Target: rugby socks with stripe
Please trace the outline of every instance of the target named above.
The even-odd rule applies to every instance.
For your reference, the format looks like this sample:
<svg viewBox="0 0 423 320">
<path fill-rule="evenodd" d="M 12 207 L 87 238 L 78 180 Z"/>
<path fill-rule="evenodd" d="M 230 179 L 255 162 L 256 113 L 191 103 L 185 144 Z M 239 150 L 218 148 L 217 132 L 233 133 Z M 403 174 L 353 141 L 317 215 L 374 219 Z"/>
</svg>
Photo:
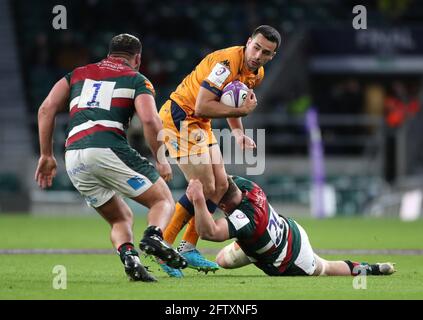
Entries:
<svg viewBox="0 0 423 320">
<path fill-rule="evenodd" d="M 136 251 L 133 243 L 128 242 L 119 246 L 117 253 L 118 253 L 123 264 L 125 263 L 125 257 L 128 255 L 139 256 L 137 251 Z"/>
<path fill-rule="evenodd" d="M 182 238 L 181 244 L 178 247 L 178 251 L 182 252 L 187 251 L 194 249 L 198 241 L 199 237 L 196 231 L 195 226 L 195 218 L 194 218 L 190 220 Z M 217 207 L 217 205 L 213 202 L 207 199 L 206 203 L 208 208 L 208 211 L 212 214 L 216 211 Z"/>
<path fill-rule="evenodd" d="M 174 242 L 177 236 L 181 230 L 188 222 L 192 218 L 194 214 L 194 208 L 192 204 L 188 199 L 186 195 L 184 194 L 175 205 L 175 211 L 169 224 L 166 228 L 164 232 L 164 239 L 168 244 L 172 245 Z"/>
<path fill-rule="evenodd" d="M 376 264 L 371 265 L 365 262 L 355 262 L 348 260 L 343 261 L 347 264 L 350 269 L 351 273 L 351 275 L 355 276 L 360 275 L 368 275 L 366 274 L 373 275 L 379 275 L 383 274 L 381 273 L 378 265 Z"/>
</svg>

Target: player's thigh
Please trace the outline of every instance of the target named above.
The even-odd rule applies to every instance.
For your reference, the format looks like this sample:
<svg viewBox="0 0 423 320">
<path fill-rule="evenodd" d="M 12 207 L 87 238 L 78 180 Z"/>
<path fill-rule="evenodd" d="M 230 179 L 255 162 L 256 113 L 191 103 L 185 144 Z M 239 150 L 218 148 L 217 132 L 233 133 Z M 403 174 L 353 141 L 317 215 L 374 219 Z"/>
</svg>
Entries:
<svg viewBox="0 0 423 320">
<path fill-rule="evenodd" d="M 217 192 L 222 196 L 226 191 L 228 187 L 227 175 L 224 164 L 222 155 L 219 147 L 216 143 L 209 148 L 212 162 L 213 173 L 215 180 L 215 187 Z"/>
<path fill-rule="evenodd" d="M 232 242 L 232 243 L 223 248 L 217 255 L 216 262 L 223 268 L 230 269 L 239 268 L 247 265 L 251 263 L 250 259 L 246 255 L 236 242 Z"/>
<path fill-rule="evenodd" d="M 74 186 L 84 198 L 88 205 L 95 208 L 101 206 L 112 198 L 115 194 L 115 192 L 105 185 L 102 181 L 98 179 L 94 173 L 96 166 L 95 162 L 86 158 L 86 149 L 81 149 L 77 150 L 68 150 L 65 154 L 65 164 L 68 175 L 71 181 Z"/>
<path fill-rule="evenodd" d="M 297 258 L 294 262 L 295 265 L 301 269 L 308 275 L 314 275 L 316 268 L 316 261 L 314 252 L 312 248 L 307 234 L 305 230 L 297 223 L 296 223 L 300 233 L 301 239 L 301 246 L 300 251 Z"/>
<path fill-rule="evenodd" d="M 206 159 L 204 162 L 198 164 L 192 163 L 186 158 L 178 160 L 178 165 L 185 177 L 188 182 L 191 179 L 199 179 L 202 183 L 204 188 L 209 189 L 211 188 L 214 189 L 215 181 L 213 167 L 211 163 L 211 159 L 209 153 L 205 153 L 200 156 Z"/>
<path fill-rule="evenodd" d="M 133 220 L 133 215 L 131 210 L 127 204 L 123 200 L 120 196 L 115 195 L 104 204 L 94 209 L 108 222 L 112 225 L 117 222 L 126 221 L 132 224 Z"/>
</svg>

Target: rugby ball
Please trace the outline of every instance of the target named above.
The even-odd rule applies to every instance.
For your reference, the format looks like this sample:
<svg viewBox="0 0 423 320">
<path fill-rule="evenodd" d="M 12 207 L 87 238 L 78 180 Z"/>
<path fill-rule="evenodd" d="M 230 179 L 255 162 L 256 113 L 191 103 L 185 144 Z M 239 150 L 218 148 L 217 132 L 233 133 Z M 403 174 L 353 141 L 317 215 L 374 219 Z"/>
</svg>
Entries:
<svg viewBox="0 0 423 320">
<path fill-rule="evenodd" d="M 221 97 L 220 102 L 228 106 L 235 107 L 240 107 L 246 99 L 249 88 L 243 83 L 238 80 L 234 80 L 236 81 L 233 81 L 228 84 L 223 88 Z"/>
</svg>

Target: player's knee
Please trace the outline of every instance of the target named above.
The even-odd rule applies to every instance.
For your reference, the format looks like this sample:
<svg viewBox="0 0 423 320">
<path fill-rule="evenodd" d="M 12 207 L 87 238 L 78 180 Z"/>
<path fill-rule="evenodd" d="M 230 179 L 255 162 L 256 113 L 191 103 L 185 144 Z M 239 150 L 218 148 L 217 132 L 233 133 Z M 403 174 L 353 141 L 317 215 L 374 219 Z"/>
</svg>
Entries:
<svg viewBox="0 0 423 320">
<path fill-rule="evenodd" d="M 113 226 L 118 224 L 121 225 L 125 225 L 132 226 L 133 222 L 133 217 L 132 212 L 124 210 L 117 212 L 115 215 L 111 216 L 107 216 L 106 219 L 112 227 Z"/>
<path fill-rule="evenodd" d="M 225 247 L 217 254 L 216 259 L 216 263 L 221 267 L 227 269 L 232 269 L 241 267 L 247 265 L 249 262 L 248 258 L 235 242 Z"/>
<path fill-rule="evenodd" d="M 171 216 L 175 210 L 175 203 L 172 197 L 163 197 L 160 201 L 160 203 L 162 207 L 163 212 L 169 213 Z"/>
<path fill-rule="evenodd" d="M 216 262 L 220 267 L 226 269 L 230 267 L 225 259 L 225 250 L 223 249 L 217 254 L 216 258 Z"/>
<path fill-rule="evenodd" d="M 316 255 L 313 257 L 315 258 L 316 268 L 313 274 L 315 276 L 322 276 L 327 275 L 327 274 L 329 267 L 327 261 L 323 259 Z"/>
</svg>

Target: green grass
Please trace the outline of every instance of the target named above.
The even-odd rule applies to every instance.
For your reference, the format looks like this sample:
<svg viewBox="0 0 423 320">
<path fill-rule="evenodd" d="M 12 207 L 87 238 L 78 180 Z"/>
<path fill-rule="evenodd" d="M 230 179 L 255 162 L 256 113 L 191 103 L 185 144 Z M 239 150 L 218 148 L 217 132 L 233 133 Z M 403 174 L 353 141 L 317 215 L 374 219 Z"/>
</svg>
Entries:
<svg viewBox="0 0 423 320">
<path fill-rule="evenodd" d="M 423 299 L 423 256 L 324 256 L 329 259 L 349 259 L 371 262 L 387 260 L 396 262 L 398 272 L 389 277 L 367 277 L 367 290 L 354 290 L 352 277 L 269 277 L 253 266 L 232 270 L 220 270 L 214 274 L 203 275 L 193 270 L 184 270 L 185 276 L 182 280 L 169 278 L 154 264 L 149 260 L 144 260 L 151 268 L 155 276 L 159 278 L 159 283 L 131 283 L 127 281 L 118 257 L 111 255 L 0 255 L 0 299 L 154 299 L 238 299 L 242 300 L 271 299 Z M 100 217 L 94 216 L 88 218 L 72 217 L 50 217 L 10 216 L 0 215 L 0 249 L 23 248 L 111 248 L 108 236 L 109 227 Z M 314 249 L 423 249 L 423 221 L 412 223 L 403 223 L 393 219 L 350 219 L 312 220 L 298 220 L 307 230 Z M 67 290 L 54 290 L 52 284 L 55 276 L 52 272 L 55 265 L 62 265 L 66 267 L 67 275 Z M 135 232 L 138 238 L 145 226 L 144 217 L 136 217 Z M 200 241 L 199 248 L 221 248 L 222 244 Z"/>
</svg>

